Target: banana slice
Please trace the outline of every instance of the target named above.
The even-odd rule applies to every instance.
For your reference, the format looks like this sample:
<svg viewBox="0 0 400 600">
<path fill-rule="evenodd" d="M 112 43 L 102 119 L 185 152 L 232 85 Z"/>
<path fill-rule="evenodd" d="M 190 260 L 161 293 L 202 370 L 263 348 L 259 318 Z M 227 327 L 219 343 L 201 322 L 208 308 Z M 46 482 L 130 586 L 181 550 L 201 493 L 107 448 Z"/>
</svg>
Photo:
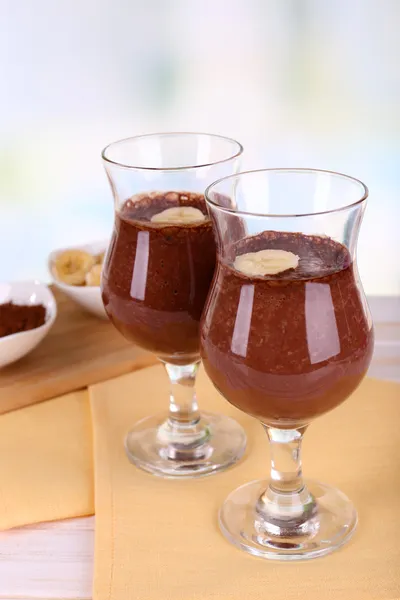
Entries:
<svg viewBox="0 0 400 600">
<path fill-rule="evenodd" d="M 60 281 L 69 285 L 84 285 L 86 273 L 90 270 L 95 263 L 95 258 L 90 254 L 84 251 L 78 250 L 68 250 L 59 254 L 55 259 L 53 267 L 55 275 Z"/>
<path fill-rule="evenodd" d="M 87 286 L 100 286 L 101 275 L 102 269 L 102 265 L 100 264 L 95 264 L 86 275 L 85 281 Z"/>
<path fill-rule="evenodd" d="M 160 223 L 187 224 L 201 222 L 205 220 L 206 216 L 197 208 L 189 206 L 177 206 L 166 209 L 161 212 L 154 215 L 151 219 L 151 222 Z"/>
<path fill-rule="evenodd" d="M 96 265 L 97 264 L 103 264 L 105 255 L 105 251 L 104 251 L 95 256 Z"/>
<path fill-rule="evenodd" d="M 275 275 L 290 269 L 294 269 L 298 266 L 299 260 L 298 256 L 288 251 L 276 249 L 265 249 L 257 252 L 252 252 L 237 256 L 234 262 L 234 268 L 246 275 L 251 276 Z"/>
</svg>

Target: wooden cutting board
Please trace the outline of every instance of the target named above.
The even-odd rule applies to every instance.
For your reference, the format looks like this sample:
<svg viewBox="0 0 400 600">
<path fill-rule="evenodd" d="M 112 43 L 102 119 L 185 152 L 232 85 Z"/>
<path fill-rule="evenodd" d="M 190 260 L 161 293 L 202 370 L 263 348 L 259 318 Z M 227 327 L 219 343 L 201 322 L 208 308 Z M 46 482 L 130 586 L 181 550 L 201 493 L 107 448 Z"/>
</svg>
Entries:
<svg viewBox="0 0 400 600">
<path fill-rule="evenodd" d="M 109 322 L 101 320 L 84 311 L 64 294 L 56 289 L 52 289 L 57 302 L 58 315 L 51 331 L 37 348 L 19 361 L 0 370 L 0 414 L 46 400 L 144 367 L 157 362 L 155 357 L 128 342 Z"/>
</svg>

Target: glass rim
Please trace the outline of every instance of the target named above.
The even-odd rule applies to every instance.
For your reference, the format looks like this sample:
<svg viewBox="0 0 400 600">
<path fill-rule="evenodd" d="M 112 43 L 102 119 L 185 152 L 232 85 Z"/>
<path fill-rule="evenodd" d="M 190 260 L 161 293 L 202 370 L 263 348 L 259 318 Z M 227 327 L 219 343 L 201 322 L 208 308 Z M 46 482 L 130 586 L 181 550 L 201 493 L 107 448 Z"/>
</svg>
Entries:
<svg viewBox="0 0 400 600">
<path fill-rule="evenodd" d="M 104 147 L 101 153 L 101 157 L 105 162 L 122 168 L 143 171 L 156 171 L 160 172 L 171 171 L 182 171 L 186 170 L 204 168 L 227 162 L 238 158 L 244 151 L 242 144 L 233 138 L 217 134 L 201 132 L 181 131 L 172 131 L 170 132 L 165 132 L 141 134 L 120 139 L 110 143 Z M 142 166 L 128 165 L 118 161 L 115 161 L 106 156 L 108 150 L 117 145 L 127 142 L 139 140 L 144 138 L 157 137 L 166 137 L 169 136 L 203 136 L 211 138 L 215 138 L 233 143 L 236 147 L 236 152 L 230 156 L 226 158 L 205 163 L 186 166 L 168 167 L 158 167 Z"/>
<path fill-rule="evenodd" d="M 281 168 L 265 168 L 245 171 L 223 177 L 210 184 L 206 189 L 204 193 L 205 199 L 208 204 L 224 212 L 232 214 L 259 217 L 282 218 L 307 217 L 336 213 L 356 206 L 363 203 L 368 198 L 369 192 L 368 187 L 360 180 L 349 175 L 329 170 L 297 167 L 285 167 Z M 296 173 L 305 174 L 303 173 L 317 174 L 322 173 L 348 180 L 350 182 L 357 184 L 363 192 L 361 198 L 349 204 L 346 204 L 337 208 L 322 211 L 299 213 L 259 213 L 242 210 L 236 210 L 232 208 L 221 206 L 210 198 L 210 191 L 224 181 L 237 179 L 244 175 L 254 174 L 257 173 Z"/>
</svg>

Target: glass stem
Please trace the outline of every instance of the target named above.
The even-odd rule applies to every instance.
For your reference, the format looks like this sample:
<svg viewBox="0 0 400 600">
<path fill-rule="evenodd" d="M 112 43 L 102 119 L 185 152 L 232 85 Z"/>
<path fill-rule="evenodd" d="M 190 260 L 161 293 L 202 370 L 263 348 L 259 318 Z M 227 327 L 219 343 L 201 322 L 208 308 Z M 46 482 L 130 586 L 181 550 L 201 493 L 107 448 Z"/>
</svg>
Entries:
<svg viewBox="0 0 400 600">
<path fill-rule="evenodd" d="M 257 517 L 256 524 L 258 529 L 271 535 L 287 536 L 288 537 L 308 534 L 314 531 L 316 511 L 316 502 L 308 490 L 303 480 L 302 473 L 301 450 L 302 442 L 306 426 L 287 430 L 275 428 L 264 425 L 270 444 L 271 465 L 269 486 L 260 498 L 256 508 Z"/>
<path fill-rule="evenodd" d="M 210 449 L 208 442 L 211 434 L 209 428 L 200 416 L 195 391 L 195 382 L 200 360 L 187 365 L 175 365 L 168 363 L 164 363 L 167 372 L 170 380 L 170 396 L 169 415 L 167 419 L 158 429 L 158 438 L 165 446 L 163 452 L 168 459 L 188 462 L 204 458 L 209 455 Z"/>
<path fill-rule="evenodd" d="M 169 417 L 170 421 L 177 424 L 188 425 L 192 425 L 199 421 L 200 418 L 195 390 L 195 383 L 200 361 L 185 365 L 175 365 L 168 363 L 164 363 L 170 382 L 170 394 Z"/>
</svg>

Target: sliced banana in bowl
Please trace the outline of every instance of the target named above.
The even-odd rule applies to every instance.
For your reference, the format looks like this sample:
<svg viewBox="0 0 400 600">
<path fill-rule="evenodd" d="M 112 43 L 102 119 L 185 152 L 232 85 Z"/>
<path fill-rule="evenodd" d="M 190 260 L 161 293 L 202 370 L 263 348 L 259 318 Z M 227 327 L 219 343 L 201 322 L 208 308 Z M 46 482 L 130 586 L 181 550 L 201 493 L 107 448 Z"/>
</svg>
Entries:
<svg viewBox="0 0 400 600">
<path fill-rule="evenodd" d="M 51 253 L 48 260 L 48 268 L 54 286 L 58 288 L 78 304 L 91 313 L 101 318 L 107 318 L 101 296 L 100 283 L 102 264 L 108 243 L 106 240 L 89 244 L 56 250 Z"/>
<path fill-rule="evenodd" d="M 68 285 L 85 285 L 86 277 L 96 262 L 95 256 L 83 250 L 75 249 L 61 251 L 55 258 L 53 268 L 55 275 L 59 281 Z"/>
</svg>

